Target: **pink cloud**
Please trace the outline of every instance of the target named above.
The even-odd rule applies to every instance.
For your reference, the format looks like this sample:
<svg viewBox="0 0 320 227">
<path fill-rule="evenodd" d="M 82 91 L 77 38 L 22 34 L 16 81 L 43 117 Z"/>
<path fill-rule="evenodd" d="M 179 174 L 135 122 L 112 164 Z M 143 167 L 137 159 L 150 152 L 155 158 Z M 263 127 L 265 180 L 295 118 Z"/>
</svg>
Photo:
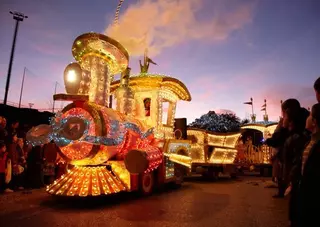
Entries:
<svg viewBox="0 0 320 227">
<path fill-rule="evenodd" d="M 234 114 L 235 116 L 236 113 L 234 111 L 225 109 L 217 109 L 214 111 L 218 114 Z"/>
<path fill-rule="evenodd" d="M 139 56 L 143 53 L 145 48 L 148 47 L 150 52 L 154 56 L 162 52 L 163 49 L 192 40 L 215 42 L 227 39 L 231 33 L 240 29 L 252 20 L 253 13 L 253 1 L 241 5 L 233 3 L 225 3 L 215 4 L 210 19 L 198 20 L 198 17 L 204 7 L 203 0 L 190 0 L 186 1 L 172 0 L 159 0 L 153 1 L 149 0 L 145 0 L 129 6 L 125 12 L 121 15 L 118 26 L 108 26 L 105 33 L 121 42 L 129 51 L 131 55 Z M 228 5 L 230 10 L 225 10 Z M 229 6 L 233 6 L 231 10 Z"/>
<path fill-rule="evenodd" d="M 260 111 L 264 99 L 267 99 L 267 109 L 269 116 L 269 118 L 276 119 L 281 115 L 281 100 L 285 101 L 286 99 L 291 98 L 296 98 L 300 102 L 303 107 L 307 108 L 311 106 L 316 103 L 316 98 L 312 86 L 299 85 L 295 84 L 291 84 L 280 84 L 276 86 L 267 86 L 263 89 L 255 92 L 254 95 L 254 100 L 258 100 L 255 102 L 255 109 L 257 113 L 261 115 L 264 113 Z"/>
</svg>

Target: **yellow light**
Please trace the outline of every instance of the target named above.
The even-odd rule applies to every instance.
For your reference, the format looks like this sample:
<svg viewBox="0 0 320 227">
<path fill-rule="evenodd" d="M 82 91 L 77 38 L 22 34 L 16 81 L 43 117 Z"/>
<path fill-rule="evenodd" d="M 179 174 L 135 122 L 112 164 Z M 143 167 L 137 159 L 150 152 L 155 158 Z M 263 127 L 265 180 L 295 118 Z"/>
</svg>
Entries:
<svg viewBox="0 0 320 227">
<path fill-rule="evenodd" d="M 68 71 L 67 77 L 67 81 L 72 83 L 76 81 L 76 72 L 73 70 L 69 70 L 71 71 Z"/>
<path fill-rule="evenodd" d="M 192 158 L 185 156 L 177 154 L 165 154 L 169 159 L 171 161 L 178 164 L 185 166 L 189 168 L 191 168 Z"/>
<path fill-rule="evenodd" d="M 48 185 L 47 192 L 54 195 L 76 196 L 76 195 L 84 197 L 89 195 L 96 196 L 103 194 L 108 194 L 115 193 L 128 190 L 125 186 L 126 185 L 104 167 L 79 167 L 72 170 L 68 173 L 62 178 L 58 179 L 56 184 Z"/>
</svg>

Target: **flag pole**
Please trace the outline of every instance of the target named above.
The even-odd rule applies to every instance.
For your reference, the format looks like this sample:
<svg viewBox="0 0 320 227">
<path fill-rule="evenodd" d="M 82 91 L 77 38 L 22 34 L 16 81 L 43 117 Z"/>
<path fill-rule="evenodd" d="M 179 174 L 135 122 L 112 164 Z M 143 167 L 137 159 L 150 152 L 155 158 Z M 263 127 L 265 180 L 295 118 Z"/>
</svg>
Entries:
<svg viewBox="0 0 320 227">
<path fill-rule="evenodd" d="M 23 75 L 21 87 L 19 101 L 19 108 L 21 108 L 22 95 L 23 93 L 24 83 L 26 71 L 26 67 L 24 67 Z"/>
<path fill-rule="evenodd" d="M 264 103 L 265 101 L 265 115 L 267 115 L 267 100 L 265 98 Z"/>
<path fill-rule="evenodd" d="M 253 102 L 253 98 L 252 97 L 250 98 L 252 105 L 251 104 L 252 108 L 252 115 L 254 115 L 254 111 Z"/>
<path fill-rule="evenodd" d="M 282 108 L 283 100 L 281 100 L 280 103 L 280 120 L 282 117 Z"/>
</svg>

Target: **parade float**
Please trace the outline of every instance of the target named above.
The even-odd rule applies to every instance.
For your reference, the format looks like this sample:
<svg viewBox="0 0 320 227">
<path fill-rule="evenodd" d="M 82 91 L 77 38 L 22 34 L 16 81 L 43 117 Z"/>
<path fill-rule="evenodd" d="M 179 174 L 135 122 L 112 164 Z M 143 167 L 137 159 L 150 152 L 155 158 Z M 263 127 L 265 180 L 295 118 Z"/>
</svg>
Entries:
<svg viewBox="0 0 320 227">
<path fill-rule="evenodd" d="M 123 46 L 113 39 L 104 35 L 95 33 L 86 33 L 76 38 L 72 47 L 72 53 L 76 61 L 68 65 L 65 70 L 64 75 L 66 94 L 54 94 L 54 100 L 67 101 L 72 102 L 52 119 L 50 125 L 39 125 L 28 132 L 27 139 L 32 145 L 41 145 L 53 140 L 60 149 L 59 154 L 72 168 L 47 188 L 48 194 L 63 196 L 79 196 L 84 197 L 114 194 L 123 191 L 140 191 L 144 194 L 150 194 L 154 188 L 170 182 L 180 185 L 191 164 L 190 151 L 190 141 L 181 138 L 176 139 L 174 127 L 176 103 L 180 100 L 191 101 L 191 96 L 185 85 L 177 79 L 167 76 L 148 73 L 149 65 L 153 61 L 145 55 L 143 65 L 140 61 L 141 73 L 135 76 L 130 76 L 129 59 L 129 54 Z M 164 122 L 163 104 L 168 104 L 167 115 Z M 114 81 L 114 75 L 121 74 L 120 80 Z M 116 101 L 116 108 L 112 109 L 112 100 Z"/>
<path fill-rule="evenodd" d="M 191 167 L 191 172 L 194 173 L 201 174 L 204 176 L 213 177 L 217 178 L 220 173 L 231 174 L 233 177 L 236 173 L 235 159 L 237 155 L 237 151 L 236 146 L 241 133 L 216 133 L 194 128 L 189 128 L 187 132 L 188 138 L 192 141 L 191 146 L 190 152 L 192 160 Z"/>
<path fill-rule="evenodd" d="M 264 141 L 272 136 L 277 127 L 278 122 L 271 122 L 266 119 L 263 121 L 253 122 L 246 124 L 241 127 L 242 133 L 242 137 L 244 137 L 245 132 L 249 132 L 253 137 L 251 136 L 242 139 L 238 141 L 237 150 L 241 152 L 244 155 L 238 157 L 236 161 L 237 166 L 244 170 L 246 169 L 251 171 L 258 170 L 262 176 L 270 176 L 272 169 L 271 157 L 275 154 L 275 149 L 265 144 Z M 257 139 L 253 138 L 256 137 L 260 141 L 259 145 L 253 143 Z"/>
<path fill-rule="evenodd" d="M 217 178 L 221 173 L 236 176 L 239 170 L 247 170 L 252 171 L 259 170 L 261 175 L 270 175 L 270 171 L 272 167 L 270 159 L 274 151 L 275 150 L 263 143 L 268 138 L 272 136 L 277 126 L 278 122 L 270 122 L 268 119 L 266 99 L 261 111 L 264 111 L 263 120 L 264 121 L 256 122 L 256 116 L 253 111 L 253 100 L 251 97 L 251 101 L 244 103 L 252 106 L 251 122 L 248 123 L 241 126 L 239 132 L 220 133 L 196 128 L 188 128 L 187 132 L 188 138 L 191 142 L 190 157 L 192 158 L 191 165 L 191 172 L 194 173 L 201 174 L 206 177 L 212 177 Z"/>
</svg>

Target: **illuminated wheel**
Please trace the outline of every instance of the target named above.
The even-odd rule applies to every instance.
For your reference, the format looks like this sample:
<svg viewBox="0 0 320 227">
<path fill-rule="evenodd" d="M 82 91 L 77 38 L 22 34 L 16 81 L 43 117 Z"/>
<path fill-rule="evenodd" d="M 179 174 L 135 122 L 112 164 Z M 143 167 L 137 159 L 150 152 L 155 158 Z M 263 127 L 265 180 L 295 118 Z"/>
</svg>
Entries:
<svg viewBox="0 0 320 227">
<path fill-rule="evenodd" d="M 153 190 L 154 186 L 154 174 L 149 172 L 150 173 L 145 173 L 141 174 L 140 189 L 142 194 L 147 195 L 151 194 Z"/>
</svg>

